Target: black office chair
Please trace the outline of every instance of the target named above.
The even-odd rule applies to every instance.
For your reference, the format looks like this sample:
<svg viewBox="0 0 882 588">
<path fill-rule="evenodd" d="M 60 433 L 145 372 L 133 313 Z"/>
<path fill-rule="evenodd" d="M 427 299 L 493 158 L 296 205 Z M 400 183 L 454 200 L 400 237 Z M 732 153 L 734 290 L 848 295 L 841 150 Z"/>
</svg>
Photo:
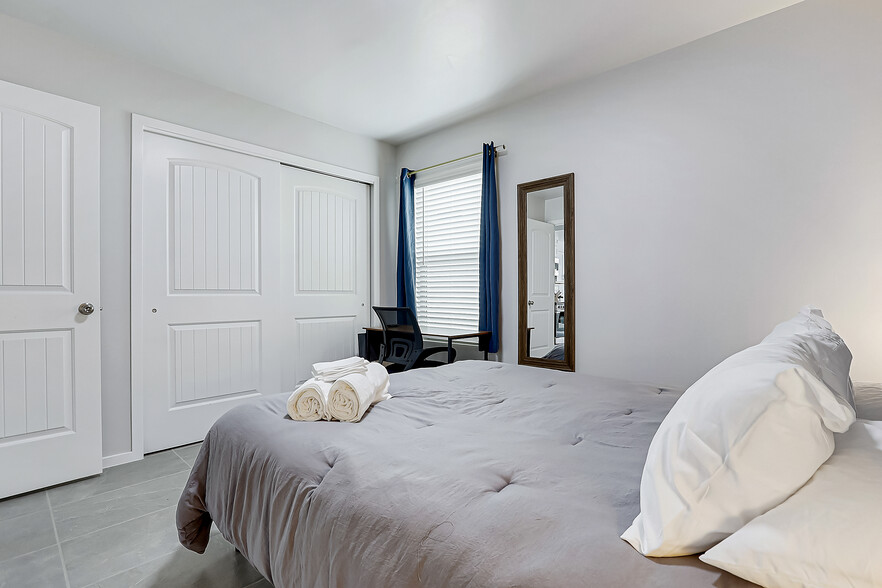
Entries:
<svg viewBox="0 0 882 588">
<path fill-rule="evenodd" d="M 427 360 L 428 357 L 437 353 L 448 353 L 447 347 L 438 347 L 424 348 L 422 335 L 416 316 L 409 307 L 384 307 L 374 306 L 373 309 L 379 318 L 383 331 L 383 342 L 380 349 L 380 362 L 391 363 L 391 371 L 405 371 L 413 368 L 424 367 L 433 367 L 443 365 L 447 362 Z M 455 358 L 455 349 L 451 360 Z"/>
</svg>

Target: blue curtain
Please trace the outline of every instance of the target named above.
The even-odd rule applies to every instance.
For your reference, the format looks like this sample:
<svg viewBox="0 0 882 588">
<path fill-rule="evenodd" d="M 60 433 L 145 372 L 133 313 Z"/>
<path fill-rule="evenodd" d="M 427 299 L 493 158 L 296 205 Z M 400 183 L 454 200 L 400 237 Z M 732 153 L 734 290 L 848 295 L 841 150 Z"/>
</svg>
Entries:
<svg viewBox="0 0 882 588">
<path fill-rule="evenodd" d="M 479 330 L 492 332 L 489 347 L 489 353 L 496 353 L 499 348 L 499 314 L 500 240 L 498 214 L 498 202 L 494 143 L 483 145 L 482 195 L 481 204 L 479 282 Z"/>
<path fill-rule="evenodd" d="M 401 172 L 400 183 L 400 194 L 398 240 L 397 277 L 397 307 L 410 307 L 416 316 L 415 272 L 414 185 L 414 175 L 410 175 L 410 170 L 403 168 Z"/>
</svg>

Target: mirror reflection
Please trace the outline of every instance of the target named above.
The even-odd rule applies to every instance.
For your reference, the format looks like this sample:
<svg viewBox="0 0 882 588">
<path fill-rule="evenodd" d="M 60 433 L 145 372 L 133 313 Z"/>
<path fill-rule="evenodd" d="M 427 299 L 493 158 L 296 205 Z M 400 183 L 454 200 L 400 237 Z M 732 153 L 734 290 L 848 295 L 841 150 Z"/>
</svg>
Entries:
<svg viewBox="0 0 882 588">
<path fill-rule="evenodd" d="M 528 272 L 527 309 L 528 357 L 563 360 L 565 356 L 565 314 L 566 310 L 565 287 L 564 192 L 563 185 L 527 194 L 527 268 Z"/>
</svg>

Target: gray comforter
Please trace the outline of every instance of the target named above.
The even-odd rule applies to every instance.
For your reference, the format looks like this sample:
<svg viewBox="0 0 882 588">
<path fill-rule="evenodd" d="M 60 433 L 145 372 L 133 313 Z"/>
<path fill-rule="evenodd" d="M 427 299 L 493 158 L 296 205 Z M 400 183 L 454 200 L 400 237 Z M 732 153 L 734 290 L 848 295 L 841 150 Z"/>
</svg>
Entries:
<svg viewBox="0 0 882 588">
<path fill-rule="evenodd" d="M 636 587 L 739 586 L 748 584 L 700 562 L 695 557 L 655 560 L 642 557 L 618 537 L 639 511 L 639 479 L 651 436 L 679 395 L 650 386 L 490 362 L 463 362 L 444 367 L 416 370 L 392 376 L 391 399 L 374 406 L 359 423 L 293 422 L 285 416 L 285 395 L 271 396 L 230 411 L 209 431 L 178 506 L 177 519 L 181 543 L 197 552 L 205 550 L 212 522 L 277 587 L 347 586 L 362 587 L 435 586 L 583 586 Z"/>
</svg>

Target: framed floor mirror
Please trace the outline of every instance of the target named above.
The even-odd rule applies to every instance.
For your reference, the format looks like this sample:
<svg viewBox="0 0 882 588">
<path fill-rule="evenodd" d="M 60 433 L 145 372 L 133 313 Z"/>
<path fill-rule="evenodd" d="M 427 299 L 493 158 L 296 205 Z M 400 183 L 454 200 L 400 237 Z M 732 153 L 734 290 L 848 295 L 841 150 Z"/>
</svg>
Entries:
<svg viewBox="0 0 882 588">
<path fill-rule="evenodd" d="M 567 371 L 575 371 L 575 273 L 574 244 L 575 240 L 574 211 L 574 173 L 518 184 L 518 334 L 519 338 L 518 363 Z"/>
</svg>

